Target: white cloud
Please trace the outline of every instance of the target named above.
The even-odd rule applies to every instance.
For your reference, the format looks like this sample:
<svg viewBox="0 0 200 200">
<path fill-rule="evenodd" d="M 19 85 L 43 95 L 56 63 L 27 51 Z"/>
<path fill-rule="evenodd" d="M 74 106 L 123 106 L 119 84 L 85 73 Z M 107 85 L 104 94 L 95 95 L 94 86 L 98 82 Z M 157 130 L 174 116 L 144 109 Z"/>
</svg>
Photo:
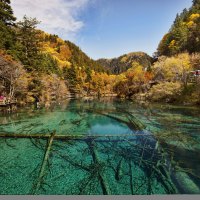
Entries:
<svg viewBox="0 0 200 200">
<path fill-rule="evenodd" d="M 63 35 L 65 39 L 69 39 L 73 36 L 84 26 L 84 22 L 78 19 L 78 15 L 81 11 L 91 0 L 11 0 L 11 4 L 13 8 L 15 16 L 20 20 L 22 19 L 25 14 L 29 17 L 36 17 L 42 23 L 38 26 L 43 30 L 53 34 L 57 34 L 63 37 Z"/>
</svg>

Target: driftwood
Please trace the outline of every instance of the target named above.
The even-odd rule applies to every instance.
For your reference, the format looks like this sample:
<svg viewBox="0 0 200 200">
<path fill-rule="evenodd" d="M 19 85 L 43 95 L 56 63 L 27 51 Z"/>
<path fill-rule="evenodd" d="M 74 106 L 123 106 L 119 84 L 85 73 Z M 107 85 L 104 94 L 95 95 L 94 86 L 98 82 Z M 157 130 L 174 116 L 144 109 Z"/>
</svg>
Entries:
<svg viewBox="0 0 200 200">
<path fill-rule="evenodd" d="M 41 185 L 41 184 L 43 180 L 44 175 L 46 166 L 48 162 L 50 152 L 54 137 L 55 137 L 55 133 L 53 133 L 49 139 L 46 151 L 44 156 L 42 165 L 40 170 L 39 177 L 38 177 L 36 185 L 35 185 L 32 193 L 35 194 L 36 194 Z"/>
</svg>

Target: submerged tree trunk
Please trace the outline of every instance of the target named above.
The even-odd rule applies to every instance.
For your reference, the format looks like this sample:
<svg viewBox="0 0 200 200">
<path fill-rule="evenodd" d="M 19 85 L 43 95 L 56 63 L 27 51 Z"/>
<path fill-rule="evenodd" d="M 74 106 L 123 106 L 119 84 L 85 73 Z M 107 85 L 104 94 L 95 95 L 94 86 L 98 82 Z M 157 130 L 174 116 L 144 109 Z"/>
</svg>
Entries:
<svg viewBox="0 0 200 200">
<path fill-rule="evenodd" d="M 102 189 L 104 195 L 111 195 L 111 190 L 110 190 L 107 178 L 104 174 L 100 168 L 100 171 L 98 173 L 99 178 Z M 95 147 L 95 142 L 90 141 L 89 143 L 88 141 L 88 146 L 90 149 L 92 155 L 93 161 L 97 166 L 101 164 L 97 151 Z"/>
<path fill-rule="evenodd" d="M 36 185 L 34 186 L 32 194 L 36 194 L 40 187 L 44 177 L 45 171 L 46 166 L 48 161 L 51 148 L 55 134 L 54 132 L 49 139 L 46 151 L 44 156 L 42 165 L 40 170 L 39 177 L 38 177 Z"/>
</svg>

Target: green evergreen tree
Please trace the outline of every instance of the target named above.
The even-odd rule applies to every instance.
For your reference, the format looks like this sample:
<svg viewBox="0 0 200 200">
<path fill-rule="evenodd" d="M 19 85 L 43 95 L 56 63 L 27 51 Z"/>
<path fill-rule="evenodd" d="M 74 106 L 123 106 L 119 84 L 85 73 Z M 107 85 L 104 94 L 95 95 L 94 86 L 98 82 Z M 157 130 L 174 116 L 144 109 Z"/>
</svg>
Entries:
<svg viewBox="0 0 200 200">
<path fill-rule="evenodd" d="M 10 0 L 0 0 L 0 21 L 4 23 L 6 25 L 13 25 L 16 19 L 13 14 L 13 11 L 10 5 L 11 1 L 10 3 Z"/>
<path fill-rule="evenodd" d="M 199 5 L 197 6 L 200 6 L 200 0 L 193 0 L 193 5 L 195 6 Z"/>
<path fill-rule="evenodd" d="M 43 54 L 38 55 L 39 61 L 38 65 L 37 66 L 37 71 L 48 74 L 56 74 L 60 76 L 62 75 L 61 70 L 59 69 L 57 61 L 54 59 L 53 58 L 51 55 L 42 53 Z"/>
<path fill-rule="evenodd" d="M 26 16 L 24 16 L 23 20 L 17 23 L 17 37 L 22 47 L 20 55 L 20 59 L 26 68 L 27 69 L 31 71 L 37 68 L 38 63 L 37 63 L 39 51 L 39 41 L 38 32 L 36 29 L 36 28 L 39 23 L 39 21 L 35 18 L 29 18 Z"/>
<path fill-rule="evenodd" d="M 13 11 L 10 5 L 10 0 L 0 0 L 0 48 L 3 49 L 8 50 L 12 49 L 15 42 L 15 33 L 12 28 L 16 19 L 13 14 Z"/>
</svg>

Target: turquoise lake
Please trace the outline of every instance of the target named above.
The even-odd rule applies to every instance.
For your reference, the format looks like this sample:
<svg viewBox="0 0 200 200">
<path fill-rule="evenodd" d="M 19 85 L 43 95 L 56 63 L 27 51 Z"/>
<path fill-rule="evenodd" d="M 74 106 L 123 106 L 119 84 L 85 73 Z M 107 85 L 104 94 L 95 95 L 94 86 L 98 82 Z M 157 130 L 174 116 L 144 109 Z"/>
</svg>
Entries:
<svg viewBox="0 0 200 200">
<path fill-rule="evenodd" d="M 71 100 L 54 104 L 50 108 L 29 106 L 18 109 L 15 113 L 0 112 L 0 134 L 9 134 L 9 137 L 0 137 L 0 194 L 29 194 L 96 195 L 120 195 L 180 194 L 200 194 L 200 107 L 180 106 L 164 104 L 138 104 L 130 101 L 105 98 L 98 100 L 89 101 L 79 100 Z"/>
</svg>

